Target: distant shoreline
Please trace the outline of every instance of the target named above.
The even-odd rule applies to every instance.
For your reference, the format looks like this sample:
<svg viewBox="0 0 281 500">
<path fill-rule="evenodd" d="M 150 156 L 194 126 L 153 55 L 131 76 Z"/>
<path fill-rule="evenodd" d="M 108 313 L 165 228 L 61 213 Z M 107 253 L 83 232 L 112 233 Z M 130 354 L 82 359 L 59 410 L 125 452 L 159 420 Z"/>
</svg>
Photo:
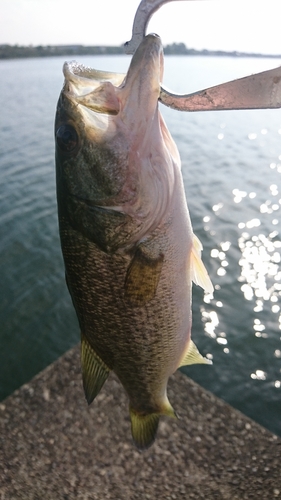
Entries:
<svg viewBox="0 0 281 500">
<path fill-rule="evenodd" d="M 0 47 L 0 60 L 22 58 L 47 57 L 67 56 L 98 55 L 124 55 L 125 53 L 123 45 L 119 46 L 95 46 L 73 45 L 62 45 L 32 46 L 34 45 L 26 46 L 2 44 Z M 216 51 L 202 50 L 187 48 L 184 43 L 174 43 L 165 46 L 164 51 L 165 55 L 177 55 L 200 56 L 213 56 L 236 57 L 272 58 L 276 59 L 281 58 L 281 54 L 277 55 L 241 52 L 235 51 L 229 52 L 220 50 Z"/>
</svg>

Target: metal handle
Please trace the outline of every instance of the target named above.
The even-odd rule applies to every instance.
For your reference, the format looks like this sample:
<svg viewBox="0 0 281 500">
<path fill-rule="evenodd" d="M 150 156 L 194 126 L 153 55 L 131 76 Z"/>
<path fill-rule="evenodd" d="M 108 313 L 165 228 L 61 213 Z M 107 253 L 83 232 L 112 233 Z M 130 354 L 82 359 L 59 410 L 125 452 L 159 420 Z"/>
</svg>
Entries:
<svg viewBox="0 0 281 500">
<path fill-rule="evenodd" d="M 159 100 L 165 105 L 174 109 L 182 111 L 232 110 L 253 109 L 281 108 L 281 67 L 266 71 L 239 79 L 202 90 L 191 94 L 183 95 L 176 95 L 161 87 Z"/>
<path fill-rule="evenodd" d="M 131 40 L 125 43 L 125 52 L 128 54 L 134 54 L 134 53 L 146 34 L 146 29 L 150 19 L 155 12 L 163 5 L 170 2 L 175 1 L 184 1 L 182 0 L 142 0 L 140 3 L 135 15 L 132 32 L 132 36 Z"/>
<path fill-rule="evenodd" d="M 174 109 L 182 111 L 226 110 L 277 108 L 281 108 L 281 67 L 277 68 L 222 84 L 190 94 L 183 95 L 175 94 L 161 87 L 159 100 L 165 105 Z M 147 26 L 150 19 L 155 12 L 164 4 L 174 1 L 185 1 L 183 0 L 142 0 L 136 12 L 134 20 L 131 40 L 125 44 L 125 50 L 127 54 L 133 54 L 145 36 Z"/>
</svg>

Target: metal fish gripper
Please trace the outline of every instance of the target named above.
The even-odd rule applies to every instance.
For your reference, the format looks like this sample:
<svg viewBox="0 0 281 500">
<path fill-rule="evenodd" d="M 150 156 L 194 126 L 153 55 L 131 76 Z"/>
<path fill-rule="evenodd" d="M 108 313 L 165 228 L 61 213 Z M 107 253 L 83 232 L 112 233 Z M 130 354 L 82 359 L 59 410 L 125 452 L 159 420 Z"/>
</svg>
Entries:
<svg viewBox="0 0 281 500">
<path fill-rule="evenodd" d="M 256 109 L 281 108 L 281 67 L 276 68 L 248 76 L 202 90 L 192 93 L 180 95 L 172 92 L 161 86 L 159 101 L 165 105 L 176 110 L 185 111 L 229 110 Z M 131 40 L 125 43 L 125 50 L 127 54 L 133 54 L 145 36 L 148 23 L 153 14 L 163 5 L 170 2 L 180 0 L 142 0 L 136 12 L 134 20 Z"/>
</svg>

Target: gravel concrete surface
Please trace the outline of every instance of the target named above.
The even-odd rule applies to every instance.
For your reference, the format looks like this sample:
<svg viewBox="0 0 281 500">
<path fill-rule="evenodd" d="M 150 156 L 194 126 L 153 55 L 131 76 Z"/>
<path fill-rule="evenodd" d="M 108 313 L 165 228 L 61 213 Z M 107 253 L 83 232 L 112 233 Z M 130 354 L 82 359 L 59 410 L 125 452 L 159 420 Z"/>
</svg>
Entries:
<svg viewBox="0 0 281 500">
<path fill-rule="evenodd" d="M 79 359 L 79 348 L 75 347 L 0 404 L 0 500 L 89 500 L 204 499 L 209 500 L 231 499 L 281 499 L 281 440 L 202 388 L 179 372 L 170 379 L 168 391 L 170 401 L 180 416 L 180 420 L 165 418 L 161 420 L 156 443 L 148 450 L 140 453 L 133 445 L 131 439 L 127 397 L 116 377 L 110 376 L 99 395 L 90 407 L 86 405 L 82 388 Z"/>
</svg>

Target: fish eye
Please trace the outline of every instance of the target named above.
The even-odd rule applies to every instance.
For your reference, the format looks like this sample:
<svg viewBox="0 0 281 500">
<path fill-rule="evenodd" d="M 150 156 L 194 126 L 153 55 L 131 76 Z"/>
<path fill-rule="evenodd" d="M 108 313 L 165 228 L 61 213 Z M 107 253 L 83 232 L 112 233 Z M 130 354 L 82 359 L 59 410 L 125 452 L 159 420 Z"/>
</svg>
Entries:
<svg viewBox="0 0 281 500">
<path fill-rule="evenodd" d="M 79 140 L 78 134 L 73 126 L 69 124 L 65 124 L 67 125 L 61 125 L 58 129 L 56 133 L 56 140 L 59 147 L 63 152 L 67 153 L 71 153 L 77 147 Z"/>
</svg>

